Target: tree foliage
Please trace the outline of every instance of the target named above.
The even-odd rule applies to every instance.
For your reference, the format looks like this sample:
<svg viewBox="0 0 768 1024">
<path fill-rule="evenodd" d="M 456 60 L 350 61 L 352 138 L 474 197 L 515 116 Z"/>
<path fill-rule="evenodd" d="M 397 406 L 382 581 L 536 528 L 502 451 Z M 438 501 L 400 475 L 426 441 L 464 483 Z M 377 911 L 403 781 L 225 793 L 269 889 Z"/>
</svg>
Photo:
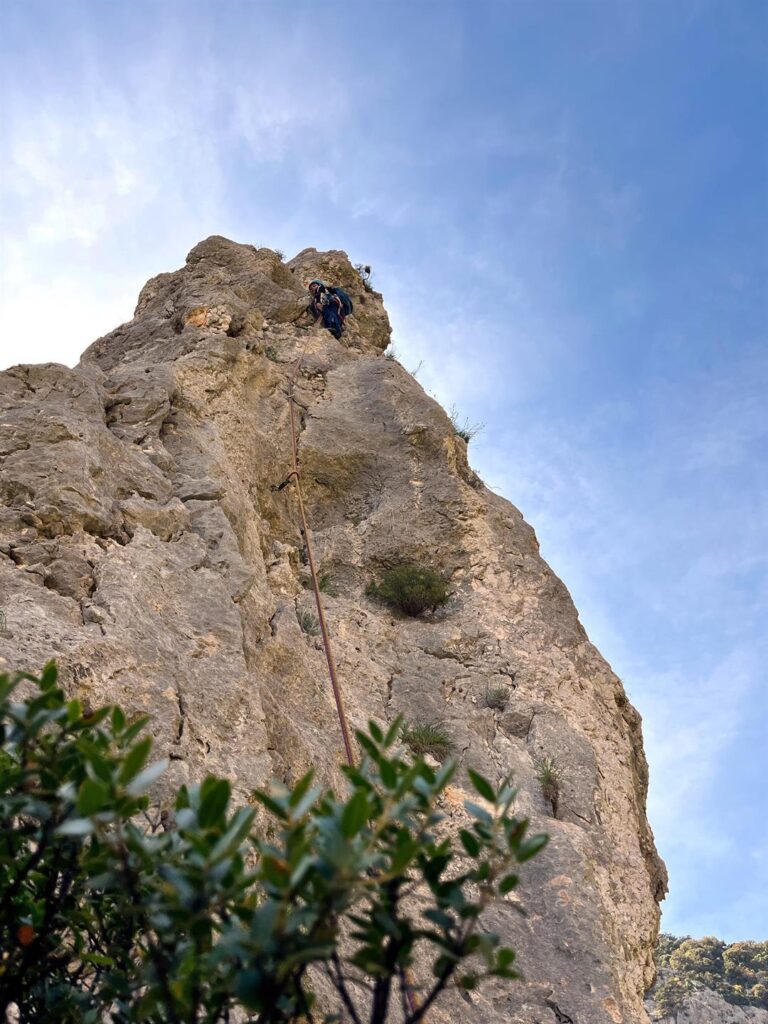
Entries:
<svg viewBox="0 0 768 1024">
<path fill-rule="evenodd" d="M 408 563 L 402 563 L 385 572 L 378 583 L 372 581 L 365 590 L 367 595 L 414 618 L 428 609 L 432 611 L 449 600 L 448 586 L 445 579 L 433 570 Z"/>
<path fill-rule="evenodd" d="M 662 934 L 659 938 L 656 959 L 663 978 L 654 993 L 655 1004 L 665 1013 L 673 1012 L 681 1005 L 686 995 L 698 988 L 705 987 L 717 992 L 728 1002 L 741 1005 L 751 1005 L 768 1009 L 768 942 L 737 942 L 729 945 L 713 937 L 697 939 Z"/>
<path fill-rule="evenodd" d="M 254 807 L 231 808 L 229 782 L 213 777 L 179 791 L 171 818 L 153 818 L 148 791 L 163 770 L 163 763 L 150 763 L 151 739 L 142 735 L 146 719 L 130 723 L 117 706 L 89 713 L 58 688 L 55 665 L 49 663 L 41 677 L 0 675 L 0 1019 L 12 1008 L 21 1023 L 227 1022 L 236 1006 L 258 1024 L 341 1019 L 316 1007 L 312 981 L 324 975 L 354 1024 L 382 1024 L 394 999 L 402 1003 L 404 1021 L 414 1024 L 449 985 L 471 989 L 489 977 L 515 979 L 514 953 L 480 922 L 486 906 L 518 885 L 517 867 L 544 847 L 546 835 L 527 836 L 527 821 L 513 816 L 514 791 L 507 782 L 496 788 L 473 772 L 470 777 L 484 804 L 466 804 L 472 822 L 457 837 L 442 837 L 437 804 L 455 769 L 450 763 L 433 772 L 423 761 L 404 759 L 396 749 L 400 720 L 385 735 L 375 723 L 356 735 L 364 753 L 360 766 L 345 768 L 349 790 L 344 799 L 313 783 L 309 773 L 293 787 L 255 791 Z M 407 973 L 417 953 L 431 964 L 431 977 L 417 979 L 417 1002 L 409 1004 Z"/>
</svg>

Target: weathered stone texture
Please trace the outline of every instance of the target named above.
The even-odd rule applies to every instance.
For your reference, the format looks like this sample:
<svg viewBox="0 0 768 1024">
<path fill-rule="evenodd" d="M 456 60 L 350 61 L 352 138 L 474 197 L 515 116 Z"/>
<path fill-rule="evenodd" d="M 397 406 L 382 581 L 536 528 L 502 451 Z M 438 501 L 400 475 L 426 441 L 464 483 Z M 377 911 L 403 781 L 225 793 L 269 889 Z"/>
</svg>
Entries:
<svg viewBox="0 0 768 1024">
<path fill-rule="evenodd" d="M 311 766 L 336 783 L 343 750 L 319 641 L 300 632 L 296 610 L 310 607 L 293 484 L 284 485 L 290 470 L 287 387 L 296 359 L 305 354 L 295 391 L 301 414 L 300 458 L 309 514 L 322 572 L 332 575 L 337 595 L 324 598 L 351 725 L 375 719 L 440 717 L 451 729 L 461 761 L 497 779 L 512 770 L 520 787 L 519 808 L 553 838 L 545 853 L 530 863 L 520 895 L 493 909 L 493 923 L 517 946 L 526 982 L 483 990 L 433 1011 L 430 1021 L 543 1023 L 556 1020 L 555 1004 L 577 1024 L 646 1023 L 642 997 L 653 978 L 652 954 L 665 878 L 645 816 L 647 774 L 638 715 L 608 666 L 588 640 L 565 588 L 541 559 L 533 531 L 510 503 L 489 491 L 474 473 L 445 413 L 397 362 L 380 357 L 391 333 L 380 295 L 365 289 L 343 253 L 306 250 L 286 265 L 274 253 L 213 237 L 194 247 L 183 270 L 153 278 L 142 290 L 134 319 L 91 345 L 74 371 L 55 365 L 14 368 L 1 375 L 0 598 L 12 636 L 0 639 L 0 666 L 34 669 L 56 656 L 68 689 L 94 703 L 119 700 L 132 712 L 151 712 L 159 751 L 171 759 L 170 784 L 215 772 L 228 775 L 241 798 L 273 774 L 290 782 Z M 365 599 L 364 586 L 380 568 L 404 558 L 427 562 L 450 576 L 452 599 L 432 617 L 406 620 Z M 306 284 L 315 275 L 344 285 L 357 305 L 343 344 L 305 320 Z M 554 756 L 564 777 L 557 819 L 536 782 L 536 758 Z M 506 687 L 510 701 L 502 712 L 483 706 L 488 687 Z M 446 811 L 459 820 L 464 791 L 459 783 L 447 794 Z"/>
</svg>

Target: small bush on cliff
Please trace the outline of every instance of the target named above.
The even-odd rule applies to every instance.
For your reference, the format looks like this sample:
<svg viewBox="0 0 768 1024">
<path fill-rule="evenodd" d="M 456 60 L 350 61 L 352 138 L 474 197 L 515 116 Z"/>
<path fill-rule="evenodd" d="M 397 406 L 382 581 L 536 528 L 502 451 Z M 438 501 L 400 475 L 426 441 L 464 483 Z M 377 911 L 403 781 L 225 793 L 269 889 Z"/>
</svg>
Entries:
<svg viewBox="0 0 768 1024">
<path fill-rule="evenodd" d="M 467 444 L 484 429 L 485 424 L 481 423 L 472 424 L 466 417 L 462 423 L 459 418 L 459 413 L 455 406 L 452 406 L 449 412 L 449 417 L 454 430 L 455 434 L 463 439 Z"/>
<path fill-rule="evenodd" d="M 58 1024 L 225 1022 L 233 1017 L 263 1024 L 332 1019 L 315 1009 L 307 968 L 323 972 L 338 995 L 338 1007 L 355 1021 L 382 1024 L 406 987 L 406 972 L 414 961 L 431 963 L 431 973 L 419 970 L 420 1009 L 406 1008 L 399 1019 L 414 1024 L 450 984 L 472 989 L 487 978 L 515 979 L 514 955 L 482 921 L 490 902 L 517 886 L 517 866 L 541 850 L 547 836 L 526 837 L 527 821 L 513 816 L 514 789 L 506 782 L 496 790 L 481 776 L 472 776 L 476 790 L 491 804 L 489 809 L 466 805 L 473 822 L 459 837 L 436 838 L 437 806 L 456 768 L 451 763 L 434 772 L 422 760 L 407 761 L 392 751 L 402 724 L 397 720 L 386 735 L 373 723 L 356 737 L 365 754 L 358 767 L 344 769 L 350 791 L 342 798 L 313 784 L 310 772 L 291 789 L 258 790 L 253 795 L 268 817 L 260 834 L 254 831 L 254 808 L 231 809 L 229 781 L 212 777 L 178 791 L 172 815 L 161 820 L 150 812 L 149 787 L 163 773 L 163 763 L 148 764 L 152 740 L 141 735 L 146 719 L 129 724 L 119 707 L 87 713 L 58 687 L 55 665 L 49 664 L 40 677 L 0 675 L 0 753 L 0 1018 Z M 423 899 L 403 901 L 404 894 L 416 891 Z"/>
<path fill-rule="evenodd" d="M 486 687 L 483 697 L 483 706 L 490 709 L 502 711 L 506 708 L 509 700 L 509 689 L 504 686 L 496 686 L 492 687 Z"/>
<path fill-rule="evenodd" d="M 404 743 L 408 745 L 412 752 L 416 754 L 429 754 L 442 761 L 454 751 L 455 745 L 445 724 L 440 720 L 422 721 L 409 723 L 403 727 L 401 737 Z"/>
<path fill-rule="evenodd" d="M 554 817 L 557 817 L 559 803 L 561 783 L 561 771 L 553 757 L 546 755 L 536 761 L 537 779 L 541 787 L 544 798 L 551 804 Z"/>
<path fill-rule="evenodd" d="M 316 636 L 320 634 L 320 626 L 318 618 L 315 614 L 308 610 L 302 609 L 298 609 L 296 613 L 299 625 L 303 633 L 309 636 Z"/>
<path fill-rule="evenodd" d="M 428 609 L 432 611 L 449 600 L 448 584 L 444 578 L 433 570 L 408 563 L 403 563 L 385 572 L 378 583 L 372 581 L 366 589 L 366 595 L 410 616 L 418 616 Z"/>
<path fill-rule="evenodd" d="M 332 575 L 326 573 L 320 575 L 318 579 L 318 587 L 320 591 L 330 596 L 334 597 L 338 596 L 338 590 Z M 303 576 L 300 581 L 303 588 L 307 590 L 312 590 L 312 576 Z"/>
</svg>

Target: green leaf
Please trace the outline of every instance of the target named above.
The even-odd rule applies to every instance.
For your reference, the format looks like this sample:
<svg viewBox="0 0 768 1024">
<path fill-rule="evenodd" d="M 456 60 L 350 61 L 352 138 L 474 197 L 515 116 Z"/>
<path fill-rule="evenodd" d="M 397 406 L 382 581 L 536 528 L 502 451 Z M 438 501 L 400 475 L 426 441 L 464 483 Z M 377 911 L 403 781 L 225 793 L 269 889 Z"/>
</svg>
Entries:
<svg viewBox="0 0 768 1024">
<path fill-rule="evenodd" d="M 547 844 L 550 837 L 546 834 L 537 834 L 522 843 L 519 848 L 516 854 L 516 859 L 520 864 L 530 859 L 541 851 Z"/>
<path fill-rule="evenodd" d="M 497 950 L 496 963 L 497 967 L 505 968 L 511 965 L 514 961 L 516 957 L 514 950 L 508 947 L 503 947 Z"/>
<path fill-rule="evenodd" d="M 101 754 L 95 751 L 91 751 L 88 756 L 88 761 L 86 768 L 92 779 L 105 783 L 110 784 L 112 780 L 113 767 Z"/>
<path fill-rule="evenodd" d="M 492 803 L 495 803 L 496 795 L 494 790 L 489 781 L 472 769 L 468 769 L 468 775 L 475 789 L 483 798 Z"/>
<path fill-rule="evenodd" d="M 99 953 L 86 953 L 81 956 L 82 961 L 101 966 L 112 966 L 115 962 L 113 958 Z"/>
<path fill-rule="evenodd" d="M 440 792 L 447 786 L 457 769 L 457 763 L 454 759 L 449 759 L 441 765 L 437 772 L 435 779 L 435 789 Z"/>
<path fill-rule="evenodd" d="M 248 1010 L 259 1011 L 263 1008 L 263 973 L 257 969 L 238 971 L 235 987 L 235 993 L 237 997 Z"/>
<path fill-rule="evenodd" d="M 227 780 L 208 776 L 203 782 L 201 788 L 201 803 L 198 817 L 200 824 L 203 828 L 211 827 L 217 823 L 226 810 L 230 798 L 231 788 Z"/>
<path fill-rule="evenodd" d="M 381 756 L 376 745 L 367 734 L 359 730 L 355 734 L 360 745 L 369 756 L 373 759 L 375 763 L 379 762 Z"/>
<path fill-rule="evenodd" d="M 108 799 L 109 793 L 107 787 L 91 778 L 86 778 L 81 784 L 78 791 L 76 802 L 76 808 L 80 814 L 87 817 L 94 814 L 102 808 Z"/>
<path fill-rule="evenodd" d="M 210 859 L 213 863 L 220 857 L 233 852 L 239 847 L 249 833 L 256 813 L 250 808 L 245 807 L 239 809 L 232 819 L 227 829 L 215 845 L 210 855 Z"/>
<path fill-rule="evenodd" d="M 509 874 L 503 878 L 499 885 L 499 891 L 503 896 L 516 888 L 519 883 L 519 876 L 513 874 Z"/>
<path fill-rule="evenodd" d="M 346 804 L 341 819 L 341 831 L 347 839 L 357 835 L 369 816 L 370 810 L 367 795 L 361 791 L 356 791 Z"/>
<path fill-rule="evenodd" d="M 152 744 L 152 738 L 148 737 L 137 743 L 129 750 L 125 756 L 119 777 L 119 781 L 124 784 L 129 782 L 143 767 L 149 755 Z"/>
<path fill-rule="evenodd" d="M 480 843 L 477 837 L 472 833 L 465 829 L 460 829 L 460 839 L 463 846 L 468 855 L 476 858 L 480 850 Z"/>
<path fill-rule="evenodd" d="M 382 781 L 385 787 L 390 790 L 395 789 L 397 785 L 397 773 L 395 767 L 386 757 L 382 756 L 378 765 Z"/>
<path fill-rule="evenodd" d="M 156 780 L 164 771 L 167 766 L 167 761 L 163 760 L 151 764 L 136 776 L 132 780 L 126 788 L 127 793 L 133 796 L 137 796 L 145 792 Z"/>
<path fill-rule="evenodd" d="M 316 801 L 322 792 L 321 786 L 316 786 L 304 793 L 300 801 L 292 808 L 293 816 L 296 820 L 302 818 L 310 809 Z"/>
<path fill-rule="evenodd" d="M 448 931 L 454 927 L 455 921 L 453 917 L 444 911 L 437 908 L 429 908 L 423 912 L 423 916 L 434 924 L 445 931 Z"/>
<path fill-rule="evenodd" d="M 112 728 L 114 733 L 119 733 L 125 728 L 125 717 L 123 711 L 118 705 L 112 708 Z"/>
<path fill-rule="evenodd" d="M 69 819 L 61 824 L 56 830 L 56 834 L 63 836 L 79 837 L 87 835 L 93 831 L 93 825 L 89 818 L 76 818 L 74 819 Z"/>
<path fill-rule="evenodd" d="M 373 720 L 369 720 L 368 725 L 368 729 L 371 736 L 378 744 L 382 743 L 384 737 L 381 729 Z"/>
<path fill-rule="evenodd" d="M 286 821 L 289 817 L 283 807 L 271 796 L 265 792 L 260 790 L 255 790 L 252 796 L 256 799 L 274 815 L 282 821 Z"/>
<path fill-rule="evenodd" d="M 142 729 L 146 726 L 149 721 L 149 716 L 140 716 L 127 727 L 121 739 L 121 742 L 126 745 L 131 743 Z"/>
<path fill-rule="evenodd" d="M 44 668 L 40 678 L 40 688 L 44 691 L 49 691 L 55 687 L 57 679 L 57 667 L 55 661 L 49 661 Z"/>
<path fill-rule="evenodd" d="M 305 775 L 300 778 L 293 788 L 289 802 L 290 807 L 295 808 L 300 801 L 304 794 L 308 789 L 314 776 L 314 772 L 311 768 Z"/>
<path fill-rule="evenodd" d="M 398 715 L 390 726 L 383 740 L 382 745 L 385 749 L 391 746 L 395 741 L 399 735 L 403 721 L 403 715 Z"/>
<path fill-rule="evenodd" d="M 480 822 L 490 826 L 493 824 L 493 819 L 490 813 L 484 808 L 471 801 L 465 801 L 464 806 L 468 813 L 469 813 Z"/>
</svg>

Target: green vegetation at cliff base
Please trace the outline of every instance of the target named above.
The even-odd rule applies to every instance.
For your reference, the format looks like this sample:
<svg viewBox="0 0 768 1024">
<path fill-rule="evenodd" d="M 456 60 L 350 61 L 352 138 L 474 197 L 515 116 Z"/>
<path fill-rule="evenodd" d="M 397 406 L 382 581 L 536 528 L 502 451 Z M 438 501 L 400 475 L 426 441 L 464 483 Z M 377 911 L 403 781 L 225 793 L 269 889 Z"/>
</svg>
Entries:
<svg viewBox="0 0 768 1024">
<path fill-rule="evenodd" d="M 664 1013 L 674 1013 L 682 1004 L 687 995 L 700 988 L 707 988 L 721 995 L 724 1000 L 732 1004 L 753 1006 L 768 1009 L 768 941 L 741 941 L 729 945 L 718 939 L 711 937 L 696 939 L 661 933 L 655 956 L 661 979 L 652 994 L 657 1007 Z"/>
</svg>

